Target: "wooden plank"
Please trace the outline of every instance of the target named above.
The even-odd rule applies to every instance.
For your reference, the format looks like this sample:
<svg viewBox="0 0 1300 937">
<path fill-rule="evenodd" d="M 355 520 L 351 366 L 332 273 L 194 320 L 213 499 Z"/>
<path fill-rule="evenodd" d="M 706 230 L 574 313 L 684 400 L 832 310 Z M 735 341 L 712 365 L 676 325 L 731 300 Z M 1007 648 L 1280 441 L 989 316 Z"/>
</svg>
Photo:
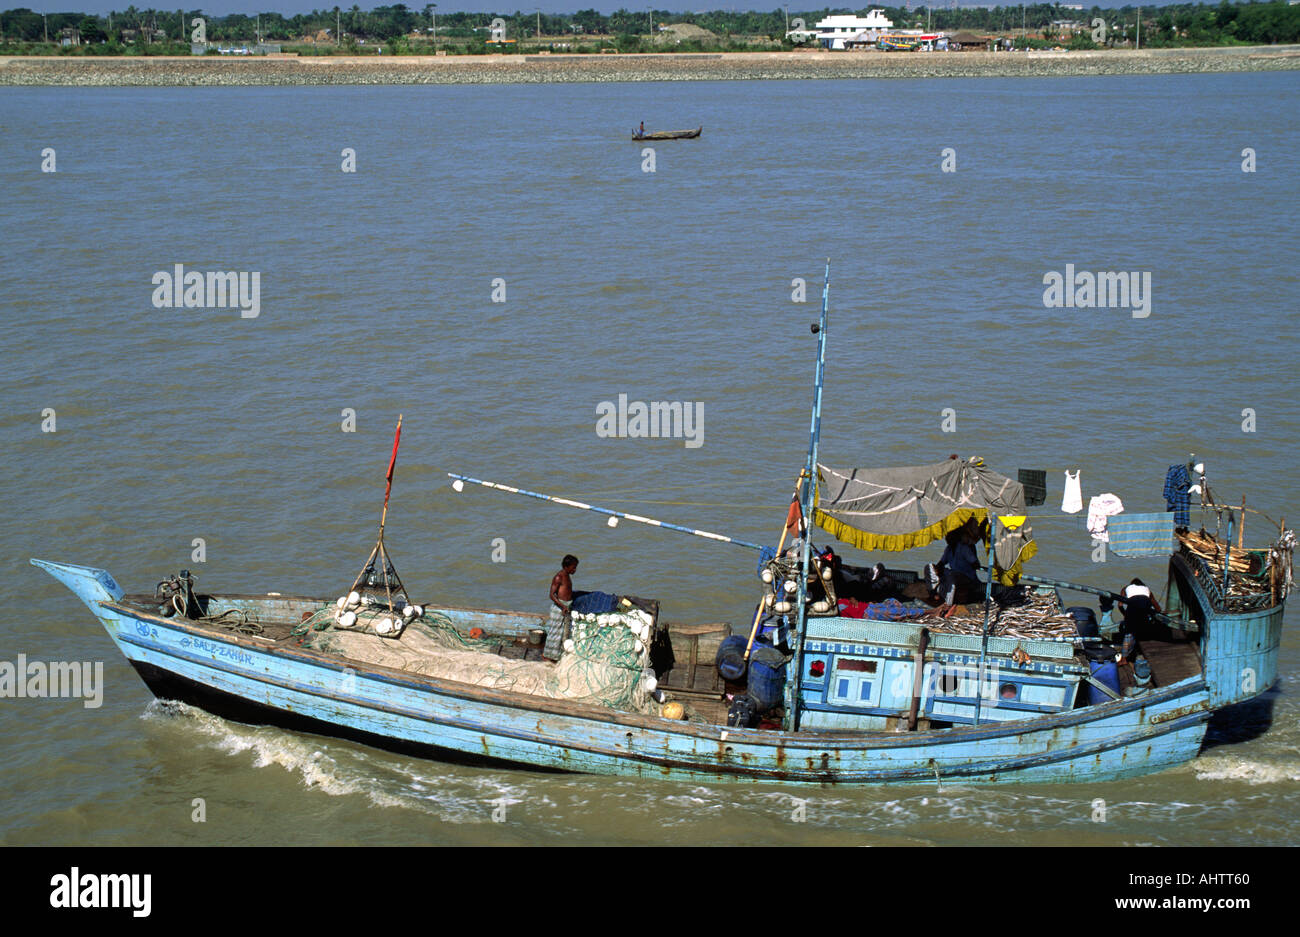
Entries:
<svg viewBox="0 0 1300 937">
<path fill-rule="evenodd" d="M 688 685 L 693 689 L 696 684 L 696 679 L 698 659 L 698 650 L 699 640 L 698 635 L 691 635 L 689 641 L 689 663 L 687 671 L 688 679 Z"/>
<path fill-rule="evenodd" d="M 670 635 L 697 636 L 706 634 L 721 633 L 723 637 L 731 635 L 731 624 L 727 621 L 717 623 L 701 623 L 691 624 L 665 623 Z"/>
</svg>

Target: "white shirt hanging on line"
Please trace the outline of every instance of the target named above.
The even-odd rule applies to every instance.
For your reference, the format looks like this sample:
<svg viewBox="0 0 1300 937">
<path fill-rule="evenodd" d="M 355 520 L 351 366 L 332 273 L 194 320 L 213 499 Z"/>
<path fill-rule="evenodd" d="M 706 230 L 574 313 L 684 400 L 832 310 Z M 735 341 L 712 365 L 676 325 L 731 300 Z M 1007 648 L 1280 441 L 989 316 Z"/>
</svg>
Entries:
<svg viewBox="0 0 1300 937">
<path fill-rule="evenodd" d="M 1065 487 L 1061 510 L 1066 513 L 1078 513 L 1082 508 L 1080 477 L 1080 471 L 1076 471 L 1072 474 L 1066 469 Z"/>
<path fill-rule="evenodd" d="M 1121 500 L 1112 493 L 1106 493 L 1091 498 L 1088 509 L 1087 528 L 1094 541 L 1109 542 L 1109 536 L 1107 526 L 1107 517 L 1121 513 L 1124 509 Z"/>
</svg>

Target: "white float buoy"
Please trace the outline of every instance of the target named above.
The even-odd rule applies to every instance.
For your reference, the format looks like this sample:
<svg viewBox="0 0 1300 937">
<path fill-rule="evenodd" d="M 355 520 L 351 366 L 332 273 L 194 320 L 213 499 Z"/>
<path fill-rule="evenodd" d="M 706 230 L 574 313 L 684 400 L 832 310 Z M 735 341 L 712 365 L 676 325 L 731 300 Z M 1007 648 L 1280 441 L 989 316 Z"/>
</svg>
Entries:
<svg viewBox="0 0 1300 937">
<path fill-rule="evenodd" d="M 339 627 L 346 629 L 352 628 L 356 623 L 357 617 L 354 611 L 346 611 L 338 618 L 338 623 Z"/>
<path fill-rule="evenodd" d="M 464 487 L 463 481 L 459 479 L 455 479 L 452 484 L 453 489 L 457 492 L 463 491 Z"/>
<path fill-rule="evenodd" d="M 764 568 L 760 575 L 760 579 L 765 583 L 771 583 L 774 577 L 772 572 L 770 569 Z"/>
<path fill-rule="evenodd" d="M 831 568 L 828 566 L 822 568 L 821 572 L 821 576 L 823 580 L 829 581 L 832 577 L 833 573 Z"/>
<path fill-rule="evenodd" d="M 565 640 L 563 646 L 564 651 L 568 652 L 572 652 L 574 650 L 575 644 L 572 638 Z"/>
<path fill-rule="evenodd" d="M 410 605 L 406 605 L 402 610 L 402 617 L 409 619 L 413 618 L 415 614 L 414 607 Z"/>
<path fill-rule="evenodd" d="M 361 604 L 361 597 L 359 593 L 354 590 L 347 595 L 347 606 L 355 606 Z"/>
<path fill-rule="evenodd" d="M 610 515 L 608 519 L 607 523 L 610 528 L 617 528 L 619 521 L 619 517 Z"/>
<path fill-rule="evenodd" d="M 347 602 L 347 596 L 342 596 L 338 598 L 336 603 L 336 607 L 339 612 L 341 612 L 346 608 Z"/>
<path fill-rule="evenodd" d="M 791 580 L 786 580 L 783 584 L 784 591 L 789 594 L 793 594 L 797 589 L 797 585 L 795 581 Z"/>
</svg>

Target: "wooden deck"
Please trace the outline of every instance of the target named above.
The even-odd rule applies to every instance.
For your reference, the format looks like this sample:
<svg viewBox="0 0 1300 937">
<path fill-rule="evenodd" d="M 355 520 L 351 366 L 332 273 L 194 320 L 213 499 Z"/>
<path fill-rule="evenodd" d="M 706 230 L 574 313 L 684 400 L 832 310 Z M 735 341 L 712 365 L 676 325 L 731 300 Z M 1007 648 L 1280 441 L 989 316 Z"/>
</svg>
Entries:
<svg viewBox="0 0 1300 937">
<path fill-rule="evenodd" d="M 1146 640 L 1139 643 L 1151 666 L 1154 686 L 1159 687 L 1168 686 L 1202 672 L 1202 663 L 1194 641 L 1182 641 L 1176 642 L 1166 641 Z"/>
<path fill-rule="evenodd" d="M 676 665 L 660 678 L 660 685 L 674 699 L 686 706 L 690 715 L 712 724 L 725 725 L 729 705 L 725 698 L 727 689 L 716 670 L 715 659 L 720 642 L 732 633 L 731 624 L 723 622 L 696 624 L 665 623 L 673 648 Z"/>
</svg>

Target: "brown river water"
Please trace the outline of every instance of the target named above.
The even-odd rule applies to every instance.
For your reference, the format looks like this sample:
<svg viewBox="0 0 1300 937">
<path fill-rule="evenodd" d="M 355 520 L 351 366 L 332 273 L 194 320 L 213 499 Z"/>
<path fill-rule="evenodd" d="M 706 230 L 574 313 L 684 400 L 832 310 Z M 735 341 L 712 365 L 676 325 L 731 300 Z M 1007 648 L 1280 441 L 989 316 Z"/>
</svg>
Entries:
<svg viewBox="0 0 1300 937">
<path fill-rule="evenodd" d="M 814 322 L 825 258 L 833 264 L 822 459 L 835 466 L 908 464 L 981 454 L 995 470 L 1048 469 L 1049 498 L 1033 521 L 1041 549 L 1031 571 L 1115 588 L 1135 575 L 1163 583 L 1162 563 L 1116 559 L 1097 565 L 1080 518 L 1060 513 L 1062 471 L 1081 470 L 1084 497 L 1114 491 L 1130 510 L 1161 510 L 1164 469 L 1196 452 L 1218 492 L 1277 518 L 1300 519 L 1293 481 L 1300 422 L 1294 384 L 1300 73 L 1144 77 L 333 88 L 0 89 L 3 254 L 0 258 L 1 658 L 104 662 L 102 706 L 73 699 L 0 699 L 0 844 L 1294 844 L 1300 836 L 1300 643 L 1289 611 L 1276 690 L 1217 726 L 1196 762 L 1146 778 L 1100 784 L 789 789 L 580 776 L 444 765 L 307 735 L 234 723 L 152 698 L 84 607 L 27 561 L 31 556 L 104 567 L 132 592 L 188 566 L 205 590 L 339 595 L 373 543 L 394 421 L 406 417 L 386 538 L 407 585 L 430 602 L 540 610 L 562 554 L 582 557 L 577 586 L 658 597 L 670 621 L 742 621 L 755 600 L 751 552 L 476 488 L 454 494 L 443 473 L 455 471 L 759 541 L 775 541 L 807 444 Z M 153 277 L 177 266 L 258 274 L 258 310 L 155 305 Z M 1045 306 L 1044 276 L 1066 268 L 1150 273 L 1146 310 Z M 631 400 L 695 402 L 702 417 L 693 438 L 602 438 L 597 408 L 623 394 Z M 627 135 L 643 119 L 648 129 L 705 126 L 701 139 L 657 144 L 650 156 Z M 1263 545 L 1268 522 L 1250 514 L 1246 540 Z M 792 303 L 792 279 L 807 280 L 808 304 Z M 932 556 L 920 551 L 890 563 L 918 567 Z M 192 822 L 194 798 L 206 801 L 206 823 Z"/>
</svg>

